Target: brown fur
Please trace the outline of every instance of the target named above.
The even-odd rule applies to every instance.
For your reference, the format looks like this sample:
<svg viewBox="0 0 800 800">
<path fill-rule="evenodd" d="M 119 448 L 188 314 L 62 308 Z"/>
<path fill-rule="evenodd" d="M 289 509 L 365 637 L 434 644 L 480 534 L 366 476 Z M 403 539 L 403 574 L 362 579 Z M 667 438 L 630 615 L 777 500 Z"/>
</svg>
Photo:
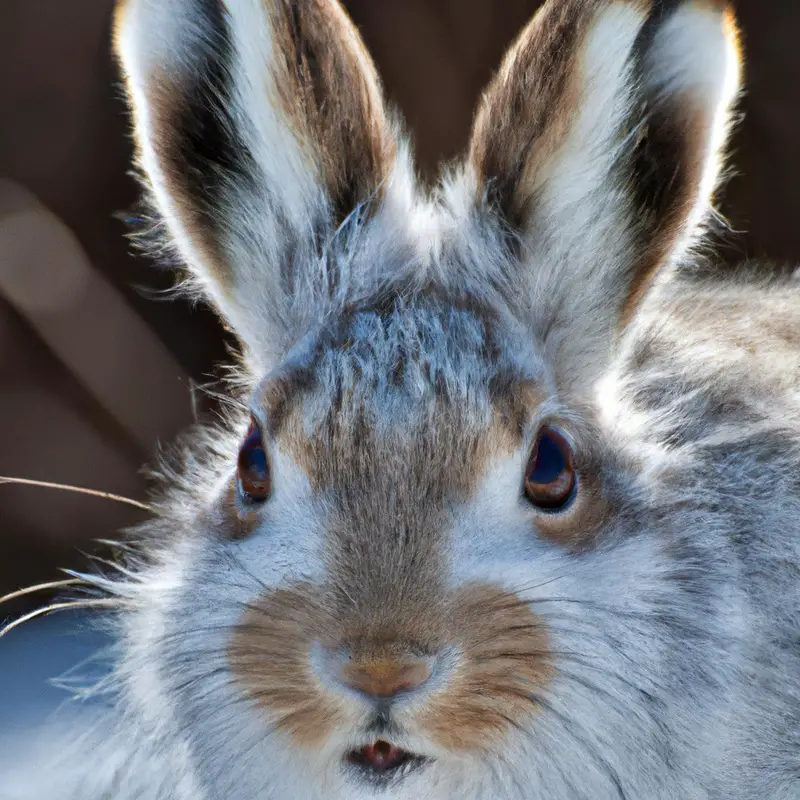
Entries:
<svg viewBox="0 0 800 800">
<path fill-rule="evenodd" d="M 523 227 L 535 218 L 538 181 L 559 149 L 580 109 L 583 91 L 580 63 L 594 19 L 602 10 L 616 4 L 631 4 L 645 15 L 657 10 L 649 0 L 569 0 L 545 5 L 523 31 L 482 100 L 476 116 L 469 158 L 475 173 L 480 198 L 488 190 L 490 200 L 513 226 Z M 698 200 L 700 175 L 709 154 L 706 144 L 712 121 L 704 104 L 689 94 L 631 99 L 631 129 L 637 122 L 642 100 L 646 100 L 648 118 L 632 148 L 626 176 L 608 175 L 609 184 L 624 178 L 632 191 L 629 226 L 633 231 L 635 256 L 620 276 L 619 327 L 627 326 L 657 273 L 669 257 L 686 228 L 687 219 Z M 694 4 L 722 12 L 721 23 L 738 48 L 738 35 L 729 4 L 720 0 L 695 0 Z"/>
<path fill-rule="evenodd" d="M 459 655 L 455 673 L 446 679 L 447 685 L 426 700 L 419 724 L 442 745 L 457 750 L 502 746 L 502 734 L 536 712 L 536 694 L 547 685 L 553 670 L 546 628 L 522 600 L 493 586 L 471 585 L 450 593 L 441 591 L 432 601 L 412 609 L 391 608 L 392 628 L 375 629 L 374 621 L 359 620 L 357 609 L 342 610 L 335 599 L 305 584 L 275 591 L 261 598 L 245 615 L 237 628 L 230 650 L 231 664 L 240 682 L 280 729 L 289 733 L 300 746 L 319 747 L 344 715 L 342 699 L 317 681 L 308 660 L 312 643 L 335 649 L 348 646 L 362 662 L 365 657 L 392 662 L 419 649 L 434 655 L 443 648 L 455 648 Z M 349 592 L 359 595 L 359 586 L 348 586 Z"/>
<path fill-rule="evenodd" d="M 321 691 L 311 671 L 309 660 L 309 648 L 314 641 L 326 641 L 330 633 L 331 615 L 319 593 L 312 586 L 301 584 L 289 588 L 276 590 L 263 597 L 246 612 L 236 630 L 230 648 L 230 666 L 252 698 L 268 713 L 276 726 L 292 735 L 299 745 L 311 747 L 321 745 L 342 721 L 340 704 Z"/>
<path fill-rule="evenodd" d="M 687 223 L 696 204 L 702 200 L 700 194 L 702 173 L 711 154 L 709 150 L 709 139 L 714 121 L 712 112 L 705 103 L 687 91 L 670 96 L 668 104 L 662 97 L 656 104 L 643 137 L 642 148 L 649 148 L 649 159 L 671 165 L 672 175 L 660 177 L 661 189 L 655 202 L 649 197 L 637 218 L 640 240 L 644 244 L 632 272 L 632 277 L 620 320 L 620 328 L 628 325 L 651 285 L 655 275 L 668 258 L 680 236 L 685 235 Z M 736 49 L 738 60 L 742 63 L 738 31 L 729 4 L 718 0 L 696 0 L 695 5 L 723 12 L 719 22 Z"/>
<path fill-rule="evenodd" d="M 193 203 L 190 195 L 186 172 L 182 167 L 174 121 L 181 110 L 186 108 L 185 84 L 180 75 L 158 67 L 151 71 L 145 93 L 148 110 L 152 117 L 152 145 L 158 156 L 163 179 L 180 222 L 196 248 L 204 268 L 209 271 L 215 283 L 223 289 L 230 285 L 233 275 L 216 239 L 203 223 L 202 216 Z M 131 0 L 118 0 L 114 8 L 113 29 L 114 50 L 117 54 L 121 54 L 121 39 Z M 137 137 L 137 159 L 141 165 L 141 138 Z M 132 113 L 137 113 L 136 105 L 131 104 Z"/>
<path fill-rule="evenodd" d="M 451 635 L 463 652 L 463 656 L 450 685 L 432 701 L 421 717 L 421 725 L 432 733 L 439 743 L 454 750 L 489 749 L 503 746 L 498 734 L 506 733 L 512 726 L 522 724 L 537 708 L 536 695 L 546 687 L 552 677 L 553 667 L 546 628 L 528 606 L 514 595 L 489 585 L 467 585 L 449 597 L 450 615 L 448 625 Z"/>
<path fill-rule="evenodd" d="M 239 498 L 238 480 L 233 477 L 217 502 L 209 510 L 211 527 L 226 539 L 235 540 L 247 538 L 257 530 L 259 523 L 259 517 L 258 512 L 261 505 L 255 504 L 248 506 Z"/>
<path fill-rule="evenodd" d="M 592 22 L 601 10 L 619 0 L 570 0 L 546 5 L 530 21 L 510 50 L 494 80 L 484 94 L 475 117 L 469 159 L 477 175 L 480 196 L 488 188 L 496 195 L 502 212 L 513 224 L 522 224 L 530 214 L 537 176 L 562 142 L 578 110 L 582 91 L 579 63 Z M 626 0 L 646 12 L 651 5 L 645 0 Z"/>
<path fill-rule="evenodd" d="M 274 40 L 271 82 L 265 79 L 264 86 L 275 95 L 264 100 L 284 114 L 286 124 L 303 151 L 332 208 L 335 223 L 379 191 L 392 169 L 397 146 L 384 108 L 377 74 L 358 33 L 338 3 L 327 0 L 300 2 L 294 0 L 264 0 L 264 14 Z M 209 132 L 214 126 L 225 132 L 231 123 L 222 118 L 213 121 L 208 101 L 199 102 L 195 80 L 216 70 L 215 55 L 207 63 L 201 59 L 184 70 L 154 68 L 147 77 L 146 93 L 151 122 L 151 141 L 174 211 L 196 253 L 205 274 L 230 299 L 236 277 L 225 248 L 225 234 L 217 206 L 227 185 L 219 182 L 222 174 L 231 171 L 233 184 L 242 178 L 235 174 L 237 167 L 220 155 L 218 163 L 188 163 L 193 146 L 189 130 Z M 128 7 L 127 0 L 117 4 L 114 26 L 117 53 Z M 241 150 L 241 142 L 226 142 L 217 152 Z M 265 78 L 271 65 L 264 64 Z M 244 151 L 234 157 L 248 158 Z"/>
<path fill-rule="evenodd" d="M 342 206 L 346 213 L 377 190 L 390 172 L 395 153 L 395 143 L 384 109 L 379 81 L 372 61 L 356 29 L 338 3 L 322 0 L 303 2 L 296 0 L 271 1 L 266 3 L 275 39 L 276 60 L 273 69 L 276 105 L 281 108 L 294 133 L 308 150 L 309 158 L 317 163 L 321 176 L 335 207 Z"/>
<path fill-rule="evenodd" d="M 378 440 L 365 419 L 356 412 L 352 417 L 346 413 L 341 419 L 335 408 L 314 439 L 304 433 L 300 408 L 284 422 L 280 443 L 306 472 L 315 491 L 349 491 L 339 481 L 352 481 L 355 476 L 364 481 L 358 488 L 365 492 L 382 475 L 392 484 L 385 488 L 422 490 L 436 498 L 451 497 L 463 500 L 471 496 L 480 478 L 493 459 L 511 454 L 519 444 L 521 433 L 514 420 L 498 410 L 490 426 L 475 432 L 468 419 L 459 419 L 459 410 L 450 406 L 434 410 L 429 425 L 410 440 Z M 402 457 L 403 476 L 396 476 L 391 468 Z M 343 397 L 342 405 L 350 403 L 349 397 Z"/>
<path fill-rule="evenodd" d="M 308 473 L 314 492 L 333 499 L 334 507 L 328 521 L 327 564 L 336 587 L 359 587 L 354 597 L 342 597 L 342 608 L 364 621 L 365 628 L 350 632 L 355 639 L 370 639 L 375 629 L 391 628 L 398 613 L 402 619 L 417 619 L 414 629 L 423 630 L 430 605 L 436 605 L 444 566 L 443 556 L 449 519 L 446 510 L 451 504 L 468 501 L 491 459 L 510 455 L 519 444 L 521 433 L 508 428 L 498 416 L 485 430 L 475 431 L 469 419 L 460 419 L 458 408 L 443 406 L 433 409 L 429 425 L 408 436 L 377 437 L 367 419 L 352 408 L 332 413 L 311 438 L 300 431 L 300 420 L 284 429 L 280 442 Z M 353 402 L 343 397 L 345 409 Z"/>
<path fill-rule="evenodd" d="M 655 125 L 662 140 L 672 152 L 669 157 L 675 165 L 673 179 L 669 186 L 669 196 L 662 199 L 657 210 L 644 208 L 637 222 L 641 244 L 635 261 L 630 270 L 630 278 L 626 295 L 622 304 L 619 325 L 621 329 L 629 324 L 656 276 L 671 254 L 679 237 L 685 232 L 687 220 L 699 198 L 698 189 L 708 150 L 703 145 L 711 120 L 704 120 L 691 113 L 692 97 L 686 96 L 664 109 Z"/>
<path fill-rule="evenodd" d="M 181 156 L 175 121 L 187 108 L 186 89 L 189 83 L 186 76 L 156 66 L 149 75 L 145 92 L 148 110 L 152 117 L 152 145 L 159 159 L 159 165 L 177 217 L 197 250 L 203 267 L 223 291 L 231 286 L 232 270 L 221 249 L 221 244 L 207 225 L 202 213 L 193 202 L 186 173 Z M 113 25 L 114 52 L 121 55 L 121 38 L 131 4 L 130 0 L 117 0 L 114 10 Z M 141 137 L 137 137 L 137 159 L 141 165 Z M 135 105 L 131 104 L 134 115 L 137 110 Z"/>
<path fill-rule="evenodd" d="M 223 243 L 216 234 L 215 226 L 211 224 L 207 213 L 195 203 L 181 151 L 180 131 L 176 129 L 175 122 L 182 112 L 188 112 L 188 102 L 176 75 L 153 76 L 147 91 L 149 107 L 154 119 L 152 144 L 158 154 L 164 182 L 174 205 L 177 217 L 196 250 L 203 267 L 217 286 L 228 296 L 234 285 L 235 267 L 230 262 L 225 252 Z"/>
</svg>

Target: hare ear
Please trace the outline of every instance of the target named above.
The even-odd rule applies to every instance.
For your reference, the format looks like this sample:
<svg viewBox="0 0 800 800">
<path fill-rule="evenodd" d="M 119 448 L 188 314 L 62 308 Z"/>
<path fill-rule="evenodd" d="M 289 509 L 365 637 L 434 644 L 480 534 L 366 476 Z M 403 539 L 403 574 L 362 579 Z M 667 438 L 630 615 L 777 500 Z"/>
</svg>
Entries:
<svg viewBox="0 0 800 800">
<path fill-rule="evenodd" d="M 479 207 L 501 216 L 523 239 L 521 278 L 539 334 L 554 341 L 558 372 L 564 382 L 586 386 L 607 363 L 616 333 L 627 321 L 659 268 L 679 258 L 703 219 L 718 176 L 720 147 L 724 144 L 728 112 L 738 88 L 738 57 L 733 17 L 720 0 L 552 0 L 541 9 L 516 42 L 483 99 L 476 117 L 467 172 Z"/>
<path fill-rule="evenodd" d="M 331 295 L 331 269 L 320 256 L 323 244 L 354 209 L 371 202 L 374 211 L 395 165 L 398 146 L 384 108 L 376 72 L 355 28 L 336 0 L 126 0 L 117 8 L 116 47 L 127 81 L 141 165 L 158 211 L 181 256 L 228 321 L 260 359 L 276 358 L 300 331 L 303 316 L 319 318 L 324 295 Z"/>
</svg>

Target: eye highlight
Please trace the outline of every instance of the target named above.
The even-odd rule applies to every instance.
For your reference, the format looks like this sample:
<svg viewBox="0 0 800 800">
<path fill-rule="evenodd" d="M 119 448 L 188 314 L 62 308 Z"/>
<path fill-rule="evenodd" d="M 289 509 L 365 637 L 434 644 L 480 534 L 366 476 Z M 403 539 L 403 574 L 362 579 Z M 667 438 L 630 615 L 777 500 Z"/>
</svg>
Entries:
<svg viewBox="0 0 800 800">
<path fill-rule="evenodd" d="M 237 474 L 240 490 L 244 498 L 253 503 L 262 503 L 268 499 L 271 486 L 268 458 L 264 448 L 261 433 L 255 421 L 251 420 L 250 427 L 240 450 L 238 459 Z"/>
<path fill-rule="evenodd" d="M 526 468 L 524 484 L 524 491 L 527 498 L 537 508 L 551 512 L 561 512 L 570 506 L 576 494 L 577 480 L 572 448 L 563 434 L 554 427 L 544 426 L 539 433 Z"/>
</svg>

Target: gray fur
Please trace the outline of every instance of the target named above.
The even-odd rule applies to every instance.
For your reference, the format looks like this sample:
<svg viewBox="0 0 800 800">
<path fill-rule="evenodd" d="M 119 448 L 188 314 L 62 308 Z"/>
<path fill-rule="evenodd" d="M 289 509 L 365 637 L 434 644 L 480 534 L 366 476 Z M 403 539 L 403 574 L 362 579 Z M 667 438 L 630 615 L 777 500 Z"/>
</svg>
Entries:
<svg viewBox="0 0 800 800">
<path fill-rule="evenodd" d="M 16 769 L 0 783 L 1 800 L 456 800 L 799 800 L 800 780 L 800 288 L 791 274 L 744 271 L 731 277 L 701 270 L 690 246 L 702 232 L 703 208 L 686 208 L 676 241 L 634 314 L 622 321 L 622 298 L 632 289 L 636 245 L 617 172 L 627 143 L 611 158 L 592 163 L 594 183 L 584 197 L 571 182 L 578 170 L 546 164 L 575 206 L 543 193 L 551 215 L 510 226 L 466 164 L 433 197 L 423 197 L 403 167 L 342 223 L 294 247 L 299 221 L 284 230 L 274 208 L 252 203 L 220 230 L 254 229 L 235 240 L 242 259 L 230 293 L 206 263 L 188 262 L 247 344 L 243 394 L 267 432 L 274 486 L 248 537 L 230 540 L 227 498 L 248 413 L 243 407 L 218 429 L 193 431 L 180 459 L 159 470 L 164 488 L 153 519 L 132 537 L 140 543 L 116 573 L 88 579 L 119 605 L 110 622 L 121 637 L 111 693 L 116 709 L 102 718 L 45 733 L 41 749 L 23 747 Z M 303 749 L 259 706 L 230 666 L 230 645 L 245 609 L 298 580 L 336 598 L 333 628 L 357 614 L 364 625 L 401 631 L 423 619 L 433 642 L 450 593 L 475 582 L 496 586 L 526 603 L 547 629 L 554 673 L 530 694 L 530 712 L 480 750 L 452 751 L 426 733 L 412 704 L 397 708 L 400 745 L 431 757 L 428 767 L 378 789 L 347 774 L 342 756 L 364 743 L 365 707 L 341 697 L 341 716 L 321 747 Z M 572 433 L 584 480 L 599 483 L 605 503 L 599 528 L 587 532 L 577 516 L 573 538 L 559 542 L 521 494 L 522 475 L 537 425 L 556 418 Z M 648 79 L 664 93 L 713 83 L 688 52 L 722 17 L 714 4 L 682 2 L 669 14 L 617 3 L 604 23 L 619 41 L 636 41 L 640 30 L 668 31 L 648 53 L 648 69 L 658 70 L 661 54 L 686 60 Z M 142 38 L 157 20 L 162 42 L 182 38 L 181 4 L 130 0 L 139 14 L 123 55 L 135 90 L 148 73 Z M 254 22 L 268 39 L 261 0 L 227 0 L 228 18 Z M 628 62 L 616 55 L 623 100 L 630 97 Z M 594 13 L 605 4 L 563 0 L 575 14 Z M 575 223 L 603 221 L 602 235 L 569 227 L 571 207 Z M 715 114 L 724 93 L 713 88 L 700 97 Z M 326 207 L 312 191 L 307 217 L 318 220 Z M 293 131 L 280 120 L 276 162 Z M 165 208 L 166 223 L 177 240 L 187 235 Z M 235 107 L 229 118 L 246 121 L 257 109 Z M 141 121 L 137 133 L 144 142 L 159 134 Z M 623 205 L 592 210 L 591 202 Z M 554 218 L 559 225 L 535 237 Z"/>
</svg>

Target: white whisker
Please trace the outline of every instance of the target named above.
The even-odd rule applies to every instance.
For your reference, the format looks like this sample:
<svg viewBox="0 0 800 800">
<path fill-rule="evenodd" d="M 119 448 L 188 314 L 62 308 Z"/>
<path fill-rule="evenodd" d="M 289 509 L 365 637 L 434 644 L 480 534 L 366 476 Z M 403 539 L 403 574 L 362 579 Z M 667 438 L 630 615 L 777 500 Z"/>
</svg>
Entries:
<svg viewBox="0 0 800 800">
<path fill-rule="evenodd" d="M 86 583 L 83 579 L 74 576 L 74 578 L 37 584 L 15 591 L 0 597 L 0 605 L 38 592 L 70 586 L 82 585 Z"/>
<path fill-rule="evenodd" d="M 0 485 L 5 484 L 13 484 L 31 486 L 73 492 L 102 498 L 129 505 L 152 513 L 155 510 L 150 506 L 133 499 L 107 492 L 79 487 L 63 484 L 20 478 L 4 476 L 0 476 Z"/>
<path fill-rule="evenodd" d="M 28 613 L 16 619 L 9 623 L 0 630 L 0 639 L 17 628 L 37 618 L 62 611 L 89 608 L 119 608 L 119 601 L 112 599 L 90 599 L 88 600 L 80 600 L 55 603 Z"/>
</svg>

